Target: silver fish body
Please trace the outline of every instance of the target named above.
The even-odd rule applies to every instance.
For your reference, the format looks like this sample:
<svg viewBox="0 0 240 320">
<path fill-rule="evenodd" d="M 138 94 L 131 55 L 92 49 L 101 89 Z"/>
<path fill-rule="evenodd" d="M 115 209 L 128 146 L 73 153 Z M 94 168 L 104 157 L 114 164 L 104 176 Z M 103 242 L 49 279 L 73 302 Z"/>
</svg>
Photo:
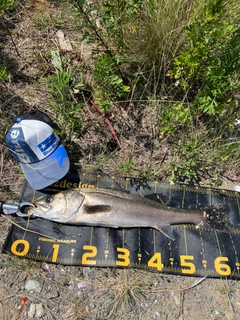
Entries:
<svg viewBox="0 0 240 320">
<path fill-rule="evenodd" d="M 73 189 L 61 192 L 52 196 L 48 195 L 34 202 L 35 207 L 29 209 L 30 214 L 49 220 L 65 224 L 80 225 L 98 226 L 114 228 L 122 228 L 145 227 L 155 228 L 174 241 L 173 229 L 171 225 L 188 223 L 198 225 L 203 225 L 206 223 L 205 210 L 185 210 L 166 206 L 145 197 L 132 195 L 122 191 L 107 189 L 85 189 Z"/>
</svg>

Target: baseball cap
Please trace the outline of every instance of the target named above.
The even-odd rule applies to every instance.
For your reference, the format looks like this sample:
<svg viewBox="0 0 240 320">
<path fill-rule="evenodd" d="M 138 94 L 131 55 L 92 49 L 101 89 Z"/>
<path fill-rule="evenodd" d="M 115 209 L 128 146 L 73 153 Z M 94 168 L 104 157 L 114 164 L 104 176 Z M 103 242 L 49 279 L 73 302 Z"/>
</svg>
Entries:
<svg viewBox="0 0 240 320">
<path fill-rule="evenodd" d="M 19 161 L 22 169 L 29 184 L 34 189 L 42 189 L 56 182 L 67 174 L 70 164 L 68 155 L 58 135 L 53 131 L 60 130 L 58 126 L 54 123 L 48 115 L 40 111 L 36 111 L 20 115 L 14 119 L 5 137 L 7 147 L 11 150 L 13 157 Z"/>
</svg>

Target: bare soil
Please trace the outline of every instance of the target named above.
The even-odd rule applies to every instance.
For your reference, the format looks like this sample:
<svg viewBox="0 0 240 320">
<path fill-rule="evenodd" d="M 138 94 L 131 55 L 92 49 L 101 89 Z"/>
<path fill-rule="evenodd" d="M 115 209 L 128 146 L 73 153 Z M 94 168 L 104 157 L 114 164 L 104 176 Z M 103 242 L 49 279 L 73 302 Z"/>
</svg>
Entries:
<svg viewBox="0 0 240 320">
<path fill-rule="evenodd" d="M 0 253 L 0 320 L 21 319 L 158 319 L 166 320 L 177 319 L 201 320 L 206 319 L 238 319 L 240 315 L 240 305 L 239 301 L 240 289 L 239 281 L 167 275 L 132 269 L 74 267 L 35 262 Z M 2 20 L 1 29 L 0 65 L 6 65 L 11 75 L 10 81 L 0 84 L 0 110 L 1 116 L 0 147 L 1 151 L 0 166 L 1 185 L 0 190 L 0 199 L 4 201 L 12 199 L 17 200 L 24 180 L 19 164 L 12 157 L 4 142 L 4 135 L 14 117 L 20 113 L 28 112 L 37 108 L 54 116 L 48 102 L 49 97 L 44 76 L 50 63 L 48 59 L 50 49 L 59 46 L 57 31 L 61 30 L 70 41 L 74 53 L 80 53 L 87 61 L 89 54 L 89 48 L 81 42 L 71 23 L 66 23 L 68 19 L 66 7 L 48 0 L 22 1 L 8 18 Z M 113 106 L 108 118 L 116 131 L 122 150 L 108 127 L 104 124 L 103 117 L 87 106 L 80 115 L 83 120 L 83 132 L 77 140 L 65 143 L 73 166 L 83 171 L 100 170 L 107 173 L 120 174 L 118 165 L 125 162 L 127 153 L 142 172 L 149 170 L 158 174 L 161 164 L 172 161 L 168 140 L 163 140 L 159 133 L 157 119 L 157 109 L 132 111 L 129 105 Z M 223 180 L 222 188 L 231 189 L 240 184 L 239 176 L 231 169 Z M 3 214 L 0 218 L 0 246 L 2 246 L 12 222 Z"/>
</svg>

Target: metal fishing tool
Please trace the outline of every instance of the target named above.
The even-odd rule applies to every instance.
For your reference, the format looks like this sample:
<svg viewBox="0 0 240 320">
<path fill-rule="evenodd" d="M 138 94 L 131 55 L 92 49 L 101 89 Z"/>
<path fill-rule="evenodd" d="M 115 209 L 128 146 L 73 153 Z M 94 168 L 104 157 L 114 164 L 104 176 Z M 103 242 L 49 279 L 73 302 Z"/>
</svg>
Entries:
<svg viewBox="0 0 240 320">
<path fill-rule="evenodd" d="M 0 202 L 0 214 L 1 212 L 7 215 L 11 215 L 15 214 L 18 216 L 23 217 L 27 217 L 31 215 L 28 212 L 29 207 L 34 207 L 34 204 L 33 204 L 29 202 L 22 202 L 20 203 L 15 201 L 9 200 L 11 201 L 4 202 Z"/>
</svg>

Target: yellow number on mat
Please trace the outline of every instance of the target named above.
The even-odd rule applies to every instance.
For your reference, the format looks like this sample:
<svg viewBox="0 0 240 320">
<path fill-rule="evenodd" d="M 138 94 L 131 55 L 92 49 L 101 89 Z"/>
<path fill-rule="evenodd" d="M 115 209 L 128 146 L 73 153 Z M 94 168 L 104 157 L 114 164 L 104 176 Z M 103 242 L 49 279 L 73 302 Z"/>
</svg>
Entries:
<svg viewBox="0 0 240 320">
<path fill-rule="evenodd" d="M 221 262 L 227 262 L 229 261 L 228 257 L 218 257 L 220 258 L 216 258 L 214 262 L 214 266 L 217 273 L 224 276 L 227 276 L 231 274 L 231 270 L 230 266 L 224 263 Z"/>
<path fill-rule="evenodd" d="M 116 266 L 128 266 L 130 263 L 130 258 L 129 260 L 130 252 L 128 249 L 124 248 L 117 248 L 117 252 L 121 252 L 118 255 L 118 259 L 122 259 L 124 261 L 116 261 Z M 120 254 L 121 253 L 123 254 Z"/>
<path fill-rule="evenodd" d="M 151 267 L 155 268 L 160 271 L 161 270 L 165 267 L 164 266 L 162 263 L 161 253 L 157 253 L 159 252 L 155 253 L 152 257 L 148 262 L 148 266 Z"/>
<path fill-rule="evenodd" d="M 28 241 L 21 239 L 14 241 L 11 247 L 11 252 L 15 255 L 20 256 L 24 256 L 28 253 L 30 246 Z M 18 245 L 23 245 L 23 250 L 21 252 L 17 250 Z"/>
<path fill-rule="evenodd" d="M 87 252 L 82 255 L 82 264 L 93 265 L 97 264 L 96 263 L 96 260 L 88 260 L 88 258 L 94 258 L 97 254 L 97 248 L 94 246 L 90 246 L 87 245 L 83 246 L 84 251 L 85 250 L 89 250 L 91 252 Z"/>
<path fill-rule="evenodd" d="M 59 249 L 59 245 L 58 244 L 54 244 L 53 247 L 53 249 L 52 262 L 56 262 L 57 260 Z"/>
<path fill-rule="evenodd" d="M 193 256 L 185 255 L 180 255 L 180 264 L 182 267 L 186 267 L 189 269 L 182 269 L 182 273 L 189 274 L 194 274 L 196 269 L 194 264 L 192 262 L 188 262 L 185 260 L 194 260 L 194 257 Z"/>
</svg>

